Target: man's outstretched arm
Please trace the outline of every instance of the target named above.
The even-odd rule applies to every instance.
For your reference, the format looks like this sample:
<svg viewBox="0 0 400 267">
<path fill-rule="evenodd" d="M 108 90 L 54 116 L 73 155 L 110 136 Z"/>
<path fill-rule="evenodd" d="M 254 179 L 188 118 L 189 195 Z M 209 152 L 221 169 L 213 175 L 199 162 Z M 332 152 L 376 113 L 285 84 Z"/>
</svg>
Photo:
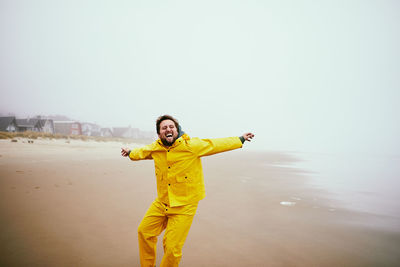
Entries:
<svg viewBox="0 0 400 267">
<path fill-rule="evenodd" d="M 121 148 L 121 155 L 124 157 L 129 157 L 130 159 L 135 161 L 138 160 L 152 159 L 152 155 L 151 157 L 152 152 L 152 148 L 153 146 L 151 144 L 140 148 L 136 148 L 131 150 L 128 148 Z"/>
<path fill-rule="evenodd" d="M 246 141 L 250 141 L 255 135 L 251 133 L 246 133 L 241 136 L 237 137 L 218 138 L 210 139 L 193 139 L 192 147 L 197 155 L 201 156 L 207 156 L 227 151 L 235 149 L 242 147 L 243 143 Z"/>
</svg>

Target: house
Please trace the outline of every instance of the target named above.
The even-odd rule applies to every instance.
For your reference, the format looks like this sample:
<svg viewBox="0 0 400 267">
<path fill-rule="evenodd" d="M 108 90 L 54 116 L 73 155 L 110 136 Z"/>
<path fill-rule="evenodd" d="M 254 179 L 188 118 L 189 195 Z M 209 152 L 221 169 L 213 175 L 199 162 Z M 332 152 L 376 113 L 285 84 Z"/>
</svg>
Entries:
<svg viewBox="0 0 400 267">
<path fill-rule="evenodd" d="M 113 130 L 113 135 L 114 137 L 131 138 L 138 138 L 139 132 L 140 130 L 137 128 L 133 128 L 130 126 L 128 127 L 114 127 Z"/>
<path fill-rule="evenodd" d="M 53 133 L 55 133 L 54 124 L 52 119 L 40 119 L 40 123 L 42 127 L 41 131 L 47 133 L 55 134 Z"/>
<path fill-rule="evenodd" d="M 11 132 L 16 132 L 18 129 L 15 117 L 13 116 L 11 117 L 0 117 L 0 131 Z"/>
<path fill-rule="evenodd" d="M 130 138 L 129 128 L 127 127 L 113 127 L 113 136 L 115 137 Z"/>
<path fill-rule="evenodd" d="M 100 132 L 100 136 L 105 137 L 112 137 L 113 135 L 113 134 L 110 128 L 101 128 Z"/>
<path fill-rule="evenodd" d="M 82 133 L 82 135 L 91 136 L 101 136 L 101 126 L 98 125 L 93 123 L 83 122 L 85 123 L 81 123 Z"/>
<path fill-rule="evenodd" d="M 16 119 L 16 123 L 18 128 L 18 132 L 23 132 L 27 131 L 40 132 L 42 127 L 41 126 L 40 119 L 34 118 L 30 118 L 26 119 Z"/>
<path fill-rule="evenodd" d="M 55 133 L 67 135 L 82 135 L 82 128 L 80 123 L 75 121 L 54 121 L 54 127 Z"/>
<path fill-rule="evenodd" d="M 155 133 L 154 131 L 140 131 L 140 134 L 141 138 L 146 139 L 157 139 L 158 137 Z"/>
<path fill-rule="evenodd" d="M 113 136 L 116 137 L 128 138 L 139 139 L 154 139 L 155 135 L 154 132 L 150 131 L 141 131 L 141 130 L 137 128 L 133 128 L 130 126 L 128 127 L 119 127 L 113 128 Z"/>
<path fill-rule="evenodd" d="M 19 132 L 30 131 L 38 132 L 42 132 L 54 134 L 54 125 L 53 120 L 49 119 L 43 119 L 39 116 L 36 118 L 20 119 L 16 119 L 17 126 Z"/>
</svg>

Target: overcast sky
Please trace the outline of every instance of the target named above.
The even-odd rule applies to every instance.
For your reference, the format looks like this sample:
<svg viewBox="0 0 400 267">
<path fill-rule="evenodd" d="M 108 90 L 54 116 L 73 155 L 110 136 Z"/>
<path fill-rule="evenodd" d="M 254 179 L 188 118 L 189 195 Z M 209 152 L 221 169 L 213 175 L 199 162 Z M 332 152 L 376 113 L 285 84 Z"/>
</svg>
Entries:
<svg viewBox="0 0 400 267">
<path fill-rule="evenodd" d="M 257 137 L 249 147 L 276 150 L 327 151 L 352 151 L 376 153 L 398 153 L 400 149 L 400 28 L 400 2 L 379 0 L 345 1 L 164 1 L 37 1 L 0 0 L 0 112 L 4 114 L 11 112 L 22 115 L 41 115 L 61 114 L 83 121 L 96 122 L 103 126 L 131 126 L 153 131 L 156 117 L 166 113 L 176 116 L 190 136 L 215 137 L 238 135 L 252 130 Z"/>
</svg>

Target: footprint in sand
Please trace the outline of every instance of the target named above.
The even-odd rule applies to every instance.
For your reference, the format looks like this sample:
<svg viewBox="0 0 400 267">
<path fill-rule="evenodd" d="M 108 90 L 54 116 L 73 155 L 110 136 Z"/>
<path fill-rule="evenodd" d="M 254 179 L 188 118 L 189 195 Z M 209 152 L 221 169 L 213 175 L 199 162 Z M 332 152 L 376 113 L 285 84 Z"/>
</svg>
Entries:
<svg viewBox="0 0 400 267">
<path fill-rule="evenodd" d="M 14 186 L 12 186 L 11 189 L 14 190 L 17 188 Z"/>
<path fill-rule="evenodd" d="M 54 184 L 54 186 L 58 188 L 60 186 L 58 184 Z"/>
<path fill-rule="evenodd" d="M 40 187 L 38 186 L 36 186 L 35 189 L 40 189 Z"/>
<path fill-rule="evenodd" d="M 24 171 L 17 170 L 16 172 L 19 173 L 24 173 Z"/>
</svg>

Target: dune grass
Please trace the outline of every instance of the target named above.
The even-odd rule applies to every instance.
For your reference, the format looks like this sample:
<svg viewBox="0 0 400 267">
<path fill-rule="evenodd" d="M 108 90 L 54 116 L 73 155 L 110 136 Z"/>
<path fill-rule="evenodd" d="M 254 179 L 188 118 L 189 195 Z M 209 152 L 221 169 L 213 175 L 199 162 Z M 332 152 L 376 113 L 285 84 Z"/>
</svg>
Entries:
<svg viewBox="0 0 400 267">
<path fill-rule="evenodd" d="M 73 140 L 92 141 L 104 142 L 113 141 L 127 143 L 135 143 L 146 144 L 150 143 L 155 140 L 150 139 L 140 138 L 136 139 L 130 138 L 106 137 L 97 136 L 75 135 L 54 134 L 42 132 L 24 131 L 26 132 L 4 132 L 0 131 L 0 139 L 13 139 L 17 138 L 34 139 L 50 139 L 48 140 L 57 139 L 69 139 Z"/>
</svg>

